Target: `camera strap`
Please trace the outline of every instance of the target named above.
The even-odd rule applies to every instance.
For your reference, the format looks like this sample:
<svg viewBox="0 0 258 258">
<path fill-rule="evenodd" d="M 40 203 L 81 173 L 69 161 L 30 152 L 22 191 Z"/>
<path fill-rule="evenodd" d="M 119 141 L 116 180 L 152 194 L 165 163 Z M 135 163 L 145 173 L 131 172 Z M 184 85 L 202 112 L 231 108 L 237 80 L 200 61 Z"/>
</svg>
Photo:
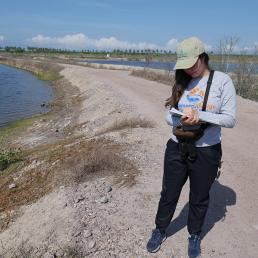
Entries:
<svg viewBox="0 0 258 258">
<path fill-rule="evenodd" d="M 207 83 L 207 86 L 206 87 L 204 99 L 202 107 L 202 111 L 206 111 L 207 103 L 210 90 L 211 85 L 212 83 L 214 72 L 214 70 L 211 70 L 209 76 Z M 200 126 L 202 131 L 204 131 L 204 129 L 205 129 L 209 126 L 211 125 L 208 123 L 204 123 L 206 124 L 201 124 L 201 126 Z"/>
<path fill-rule="evenodd" d="M 211 70 L 209 76 L 207 83 L 205 94 L 204 100 L 203 102 L 202 111 L 206 111 L 207 102 L 210 89 L 211 86 L 214 73 L 214 70 Z"/>
</svg>

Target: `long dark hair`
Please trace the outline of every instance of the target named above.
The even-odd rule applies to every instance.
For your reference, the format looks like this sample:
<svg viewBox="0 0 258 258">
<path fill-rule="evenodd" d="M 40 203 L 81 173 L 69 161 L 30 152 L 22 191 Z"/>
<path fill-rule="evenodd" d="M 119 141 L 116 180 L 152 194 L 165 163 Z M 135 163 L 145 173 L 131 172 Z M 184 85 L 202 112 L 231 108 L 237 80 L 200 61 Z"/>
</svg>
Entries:
<svg viewBox="0 0 258 258">
<path fill-rule="evenodd" d="M 175 72 L 175 82 L 172 88 L 172 94 L 167 100 L 166 98 L 165 107 L 167 107 L 168 106 L 177 108 L 177 106 L 178 102 L 182 95 L 183 95 L 184 91 L 192 78 L 191 76 L 186 73 L 185 73 L 183 69 L 177 69 Z M 209 66 L 209 57 L 207 53 L 205 52 L 199 55 L 199 58 L 204 58 L 204 62 L 209 70 L 211 70 L 211 68 Z"/>
</svg>

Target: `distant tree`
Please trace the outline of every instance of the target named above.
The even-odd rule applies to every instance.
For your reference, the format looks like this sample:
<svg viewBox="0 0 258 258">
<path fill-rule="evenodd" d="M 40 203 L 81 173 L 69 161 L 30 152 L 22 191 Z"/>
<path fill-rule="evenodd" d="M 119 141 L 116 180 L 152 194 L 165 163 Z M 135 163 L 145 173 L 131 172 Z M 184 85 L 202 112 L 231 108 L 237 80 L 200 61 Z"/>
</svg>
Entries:
<svg viewBox="0 0 258 258">
<path fill-rule="evenodd" d="M 240 38 L 231 36 L 227 38 L 219 41 L 218 50 L 219 60 L 218 69 L 222 71 L 227 73 L 229 69 L 229 64 L 230 64 L 229 60 L 231 55 L 232 55 L 234 49 L 238 43 Z"/>
</svg>

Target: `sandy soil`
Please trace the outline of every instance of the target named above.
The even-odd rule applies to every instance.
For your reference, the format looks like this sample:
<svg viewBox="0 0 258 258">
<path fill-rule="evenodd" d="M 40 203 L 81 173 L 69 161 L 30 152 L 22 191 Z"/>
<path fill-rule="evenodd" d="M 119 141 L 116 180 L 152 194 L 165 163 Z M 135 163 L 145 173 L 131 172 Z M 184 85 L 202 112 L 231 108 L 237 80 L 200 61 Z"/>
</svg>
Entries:
<svg viewBox="0 0 258 258">
<path fill-rule="evenodd" d="M 188 233 L 186 227 L 188 204 L 189 180 L 184 187 L 174 217 L 168 230 L 169 236 L 157 254 L 149 254 L 145 247 L 154 226 L 154 221 L 160 195 L 165 145 L 171 134 L 171 128 L 166 123 L 164 119 L 165 114 L 164 101 L 170 94 L 171 88 L 166 85 L 131 76 L 128 71 L 119 71 L 93 68 L 71 65 L 64 65 L 65 69 L 60 72 L 75 86 L 78 87 L 84 98 L 77 123 L 83 125 L 78 133 L 90 136 L 109 125 L 113 121 L 119 117 L 140 116 L 156 123 L 155 128 L 136 128 L 120 132 L 111 132 L 105 136 L 119 142 L 130 144 L 131 148 L 127 154 L 128 158 L 135 161 L 141 172 L 137 178 L 137 184 L 131 187 L 116 187 L 109 178 L 99 178 L 90 183 L 85 182 L 76 188 L 68 187 L 62 187 L 44 197 L 34 204 L 22 207 L 23 213 L 9 228 L 0 234 L 0 254 L 4 257 L 12 257 L 9 251 L 21 245 L 24 241 L 34 248 L 34 257 L 65 257 L 64 252 L 60 247 L 71 246 L 78 246 L 83 252 L 83 257 L 187 257 L 187 241 Z M 257 175 L 258 160 L 256 156 L 258 143 L 256 135 L 258 126 L 257 103 L 238 97 L 237 101 L 238 109 L 236 126 L 232 129 L 222 128 L 223 165 L 222 174 L 212 185 L 210 204 L 203 229 L 202 252 L 202 257 L 225 257 L 230 258 L 257 257 L 258 249 L 258 228 L 257 209 L 258 200 Z M 103 196 L 107 198 L 108 202 L 101 200 Z M 43 256 L 42 252 L 47 245 L 48 247 Z"/>
</svg>

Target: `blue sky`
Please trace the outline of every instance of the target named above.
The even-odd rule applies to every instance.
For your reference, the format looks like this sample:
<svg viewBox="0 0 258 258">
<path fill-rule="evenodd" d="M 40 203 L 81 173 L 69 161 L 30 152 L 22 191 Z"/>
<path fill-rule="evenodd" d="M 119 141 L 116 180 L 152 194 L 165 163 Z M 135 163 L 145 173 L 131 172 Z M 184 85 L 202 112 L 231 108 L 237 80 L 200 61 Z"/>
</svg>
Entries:
<svg viewBox="0 0 258 258">
<path fill-rule="evenodd" d="M 179 42 L 184 38 L 195 35 L 205 42 L 205 46 L 209 50 L 216 49 L 219 41 L 231 36 L 240 38 L 238 49 L 252 49 L 253 45 L 258 45 L 258 1 L 252 0 L 205 1 L 201 0 L 196 1 L 184 0 L 178 1 L 164 0 L 59 0 L 11 0 L 1 1 L 0 30 L 0 45 L 42 46 L 81 49 L 96 48 L 100 49 L 117 48 L 161 48 L 174 50 Z"/>
</svg>

